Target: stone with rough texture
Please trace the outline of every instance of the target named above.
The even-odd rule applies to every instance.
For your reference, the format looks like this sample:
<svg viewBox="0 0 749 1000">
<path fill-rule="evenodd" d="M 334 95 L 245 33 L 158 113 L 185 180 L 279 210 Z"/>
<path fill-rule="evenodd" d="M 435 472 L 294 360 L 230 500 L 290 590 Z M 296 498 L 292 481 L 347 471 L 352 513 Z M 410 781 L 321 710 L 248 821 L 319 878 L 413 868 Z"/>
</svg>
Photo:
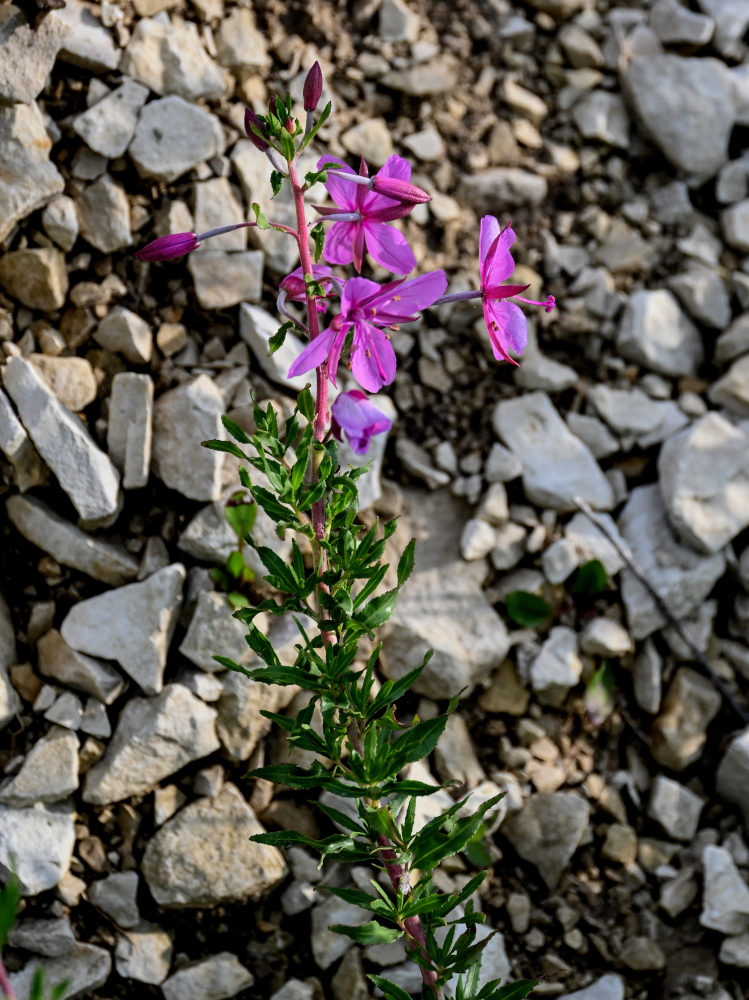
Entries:
<svg viewBox="0 0 749 1000">
<path fill-rule="evenodd" d="M 197 253 L 191 254 L 188 261 L 188 268 L 195 284 L 195 293 L 201 306 L 206 309 L 224 309 L 245 301 L 258 302 L 261 296 L 264 254 L 261 250 L 255 250 L 230 253 L 221 250 L 203 249 Z"/>
<path fill-rule="evenodd" d="M 567 626 L 560 625 L 552 628 L 549 635 L 530 665 L 529 672 L 530 683 L 542 703 L 559 707 L 571 688 L 578 683 L 582 674 L 583 665 L 578 653 L 578 637 L 575 631 Z"/>
<path fill-rule="evenodd" d="M 384 86 L 407 94 L 412 97 L 420 97 L 453 91 L 457 81 L 457 74 L 452 62 L 441 58 L 435 58 L 415 66 L 401 70 L 391 70 L 383 77 L 382 82 Z"/>
<path fill-rule="evenodd" d="M 176 95 L 191 101 L 201 98 L 219 99 L 226 89 L 226 80 L 223 73 L 210 58 L 201 44 L 197 26 L 189 21 L 177 21 L 170 23 L 144 18 L 137 23 L 121 61 L 122 71 L 161 96 Z"/>
<path fill-rule="evenodd" d="M 34 211 L 42 207 L 53 197 L 62 193 L 65 183 L 57 168 L 48 158 L 52 143 L 46 130 L 42 113 L 35 102 L 7 108 L 0 107 L 0 172 L 3 182 L 0 186 L 0 242 L 4 242 L 18 222 Z"/>
<path fill-rule="evenodd" d="M 721 708 L 721 696 L 709 679 L 683 666 L 676 672 L 663 702 L 661 712 L 654 721 L 651 730 L 650 750 L 654 758 L 662 765 L 676 771 L 682 771 L 701 757 L 706 739 L 707 728 Z"/>
<path fill-rule="evenodd" d="M 226 177 L 217 177 L 194 184 L 194 228 L 197 233 L 201 233 L 241 221 L 245 214 L 244 209 L 237 197 L 234 189 Z M 246 250 L 248 229 L 242 228 L 211 238 L 210 250 L 235 251 Z M 237 9 L 247 13 L 252 12 L 241 9 Z"/>
<path fill-rule="evenodd" d="M 133 311 L 116 305 L 99 324 L 94 336 L 98 343 L 114 353 L 120 353 L 129 361 L 138 365 L 147 364 L 151 359 L 153 347 L 153 338 L 150 325 Z"/>
<path fill-rule="evenodd" d="M 65 7 L 55 11 L 53 16 L 62 19 L 71 30 L 65 37 L 60 54 L 62 59 L 84 69 L 96 72 L 117 70 L 121 56 L 115 45 L 110 31 L 104 27 L 91 8 L 78 0 L 66 0 Z"/>
<path fill-rule="evenodd" d="M 137 901 L 137 893 L 139 878 L 137 871 L 123 871 L 114 873 L 89 885 L 87 895 L 90 902 L 100 910 L 112 918 L 120 928 L 133 928 L 139 923 L 140 917 Z"/>
<path fill-rule="evenodd" d="M 653 782 L 647 813 L 649 817 L 659 823 L 668 836 L 676 840 L 689 841 L 695 836 L 699 822 L 700 815 L 707 801 L 683 785 L 664 775 L 658 775 Z"/>
<path fill-rule="evenodd" d="M 156 925 L 144 921 L 135 927 L 118 934 L 115 952 L 115 966 L 118 974 L 123 978 L 154 985 L 160 985 L 168 977 L 172 954 L 172 936 Z"/>
<path fill-rule="evenodd" d="M 7 251 L 0 259 L 0 283 L 10 295 L 29 308 L 50 311 L 58 310 L 64 305 L 68 288 L 68 280 L 64 256 L 58 249 L 51 247 Z"/>
<path fill-rule="evenodd" d="M 139 489 L 147 484 L 150 470 L 153 432 L 153 408 L 154 386 L 149 375 L 122 371 L 113 378 L 107 432 L 107 447 L 113 462 L 122 473 L 122 484 L 124 489 Z"/>
<path fill-rule="evenodd" d="M 129 247 L 132 241 L 132 235 L 130 227 L 130 206 L 125 190 L 108 175 L 104 174 L 85 189 L 76 201 L 81 236 L 102 253 L 109 253 Z"/>
<path fill-rule="evenodd" d="M 720 552 L 710 555 L 701 554 L 679 543 L 672 533 L 657 485 L 634 488 L 620 517 L 619 528 L 638 566 L 678 620 L 686 617 L 702 603 L 726 568 L 725 555 Z M 665 619 L 655 606 L 651 596 L 626 567 L 622 572 L 622 596 L 631 633 L 635 639 L 644 639 L 665 624 Z"/>
<path fill-rule="evenodd" d="M 0 876 L 7 878 L 13 869 L 18 876 L 22 895 L 35 895 L 54 887 L 69 870 L 75 839 L 74 822 L 75 814 L 69 801 L 47 805 L 40 804 L 23 808 L 0 805 Z"/>
<path fill-rule="evenodd" d="M 59 50 L 69 29 L 63 22 L 54 17 L 46 18 L 38 24 L 32 26 L 17 7 L 3 4 L 0 8 L 0 49 L 2 56 L 0 63 L 0 104 L 30 104 L 42 90 L 53 67 Z"/>
<path fill-rule="evenodd" d="M 367 922 L 368 914 L 360 908 L 353 904 L 330 895 L 312 910 L 311 949 L 317 966 L 322 969 L 327 969 L 353 946 L 353 940 L 330 929 L 332 925 L 357 926 Z"/>
<path fill-rule="evenodd" d="M 728 142 L 735 119 L 731 78 L 726 66 L 715 58 L 687 58 L 671 54 L 634 57 L 621 73 L 623 85 L 645 130 L 674 166 L 687 173 L 706 178 L 713 176 L 728 159 Z"/>
<path fill-rule="evenodd" d="M 28 752 L 21 768 L 0 791 L 0 803 L 18 807 L 32 805 L 36 802 L 54 802 L 65 798 L 78 788 L 78 740 L 74 732 L 54 727 L 35 743 Z"/>
<path fill-rule="evenodd" d="M 12 929 L 8 937 L 8 943 L 11 947 L 22 948 L 35 954 L 50 957 L 57 957 L 70 954 L 76 943 L 68 917 L 58 918 L 28 918 L 16 924 Z"/>
<path fill-rule="evenodd" d="M 264 372 L 272 381 L 300 392 L 309 380 L 306 374 L 288 378 L 287 373 L 291 365 L 302 351 L 304 344 L 291 331 L 287 333 L 284 343 L 280 349 L 272 354 L 269 351 L 269 341 L 278 329 L 278 320 L 260 306 L 243 303 L 240 308 L 240 336 L 247 343 Z"/>
<path fill-rule="evenodd" d="M 224 410 L 224 402 L 220 391 L 208 375 L 200 375 L 196 379 L 163 393 L 154 404 L 153 465 L 155 474 L 170 488 L 193 500 L 214 501 L 221 496 L 221 470 L 223 462 L 223 453 L 200 447 L 203 440 L 225 437 L 220 418 Z"/>
<path fill-rule="evenodd" d="M 749 932 L 747 932 L 736 936 L 724 939 L 721 946 L 719 954 L 719 958 L 722 963 L 732 966 L 749 969 Z"/>
<path fill-rule="evenodd" d="M 148 103 L 142 110 L 128 151 L 141 176 L 148 177 L 167 182 L 174 181 L 199 163 L 221 151 L 223 147 L 223 133 L 217 117 L 176 95 L 170 96 Z"/>
<path fill-rule="evenodd" d="M 16 495 L 9 498 L 6 507 L 9 520 L 27 540 L 50 555 L 61 564 L 75 568 L 93 578 L 116 587 L 135 579 L 138 571 L 138 563 L 124 548 L 91 535 L 61 517 L 36 497 L 24 497 Z"/>
<path fill-rule="evenodd" d="M 596 617 L 589 621 L 585 626 L 580 637 L 580 646 L 582 651 L 591 655 L 620 658 L 633 651 L 634 645 L 628 632 L 618 621 L 607 617 Z"/>
<path fill-rule="evenodd" d="M 676 0 L 657 0 L 652 10 L 650 22 L 659 39 L 665 44 L 689 45 L 695 47 L 700 47 L 708 43 L 713 34 L 715 26 L 711 18 L 692 11 Z"/>
<path fill-rule="evenodd" d="M 727 373 L 715 382 L 708 391 L 708 397 L 712 403 L 721 406 L 743 417 L 749 417 L 749 355 L 743 355 L 733 362 Z"/>
<path fill-rule="evenodd" d="M 93 945 L 77 942 L 69 954 L 57 958 L 33 959 L 19 972 L 10 974 L 9 979 L 18 1000 L 25 1000 L 29 997 L 33 978 L 39 968 L 43 969 L 45 983 L 56 984 L 66 980 L 68 985 L 63 995 L 64 1000 L 72 1000 L 77 997 L 90 997 L 93 991 L 104 984 L 110 975 L 112 960 L 109 950 Z"/>
<path fill-rule="evenodd" d="M 123 84 L 74 119 L 73 128 L 84 140 L 90 149 L 106 158 L 116 158 L 124 154 L 134 134 L 139 111 L 148 97 L 148 88 L 131 80 L 125 80 Z"/>
<path fill-rule="evenodd" d="M 726 241 L 733 247 L 743 253 L 749 252 L 749 236 L 746 229 L 749 224 L 749 199 L 744 199 L 724 210 L 721 215 L 721 223 Z"/>
<path fill-rule="evenodd" d="M 42 214 L 42 225 L 48 236 L 64 251 L 69 251 L 74 245 L 79 233 L 79 224 L 75 204 L 72 198 L 65 195 L 60 195 L 47 204 Z"/>
<path fill-rule="evenodd" d="M 254 976 L 239 960 L 235 955 L 229 952 L 222 952 L 204 959 L 197 963 L 180 969 L 162 984 L 162 990 L 165 1000 L 223 1000 L 234 997 L 254 984 Z"/>
<path fill-rule="evenodd" d="M 161 692 L 168 649 L 177 622 L 182 600 L 182 589 L 186 573 L 183 564 L 171 564 L 141 582 L 133 583 L 82 601 L 69 610 L 60 628 L 63 639 L 76 651 L 115 660 L 137 682 L 147 695 Z"/>
<path fill-rule="evenodd" d="M 84 801 L 96 804 L 106 804 L 149 791 L 163 779 L 192 761 L 206 757 L 219 747 L 215 731 L 216 712 L 180 684 L 169 684 L 155 698 L 135 698 L 127 703 L 121 714 L 117 728 L 104 757 L 87 774 L 83 794 Z"/>
<path fill-rule="evenodd" d="M 560 997 L 559 1000 L 624 1000 L 625 994 L 624 980 L 618 974 L 606 974 L 587 987 Z"/>
<path fill-rule="evenodd" d="M 497 213 L 504 209 L 525 205 L 536 206 L 545 200 L 549 186 L 544 178 L 521 168 L 511 167 L 496 167 L 474 175 L 467 176 L 464 181 L 465 197 L 478 212 Z"/>
<path fill-rule="evenodd" d="M 738 805 L 744 817 L 745 826 L 749 832 L 749 726 L 731 741 L 717 771 L 716 784 L 718 794 L 725 799 Z"/>
<path fill-rule="evenodd" d="M 277 885 L 286 876 L 286 866 L 282 854 L 277 848 L 252 842 L 249 837 L 265 831 L 235 785 L 226 783 L 216 797 L 199 799 L 184 808 L 161 828 L 148 843 L 142 862 L 142 870 L 154 899 L 160 906 L 180 908 L 199 907 L 211 908 L 224 903 L 258 899 Z"/>
<path fill-rule="evenodd" d="M 22 421 L 40 454 L 50 467 L 80 515 L 86 521 L 100 521 L 111 518 L 118 511 L 119 495 L 119 477 L 109 458 L 96 445 L 79 419 L 61 404 L 42 377 L 31 363 L 21 358 L 15 357 L 10 359 L 4 370 L 4 384 L 17 408 Z"/>
<path fill-rule="evenodd" d="M 679 536 L 698 550 L 710 553 L 716 553 L 749 525 L 749 471 L 746 467 L 746 456 L 749 449 L 749 434 L 715 412 L 709 412 L 685 431 L 667 440 L 661 449 L 658 462 L 659 486 L 669 520 Z"/>
<path fill-rule="evenodd" d="M 38 369 L 57 397 L 67 408 L 74 412 L 82 411 L 96 399 L 98 387 L 94 370 L 90 362 L 84 358 L 76 357 L 50 356 L 42 354 L 30 354 L 25 357 Z"/>
<path fill-rule="evenodd" d="M 213 657 L 217 654 L 233 659 L 242 665 L 254 655 L 244 639 L 248 627 L 232 617 L 232 608 L 225 595 L 210 591 L 205 591 L 200 594 L 186 634 L 179 648 L 180 653 L 201 669 L 211 672 L 216 672 L 224 669 Z"/>
<path fill-rule="evenodd" d="M 739 872 L 729 850 L 708 843 L 703 852 L 704 875 L 703 908 L 700 917 L 700 925 L 730 935 L 735 935 L 749 932 L 749 888 Z"/>
<path fill-rule="evenodd" d="M 677 296 L 692 317 L 698 322 L 715 329 L 722 330 L 730 323 L 732 314 L 729 295 L 724 280 L 718 271 L 706 269 L 699 269 L 673 276 L 668 282 L 668 286 Z"/>
<path fill-rule="evenodd" d="M 533 392 L 520 397 L 499 402 L 494 411 L 492 420 L 495 431 L 500 438 L 523 462 L 523 486 L 528 499 L 537 504 L 560 511 L 572 510 L 575 506 L 574 498 L 579 496 L 593 507 L 600 510 L 610 510 L 615 503 L 612 488 L 587 447 L 580 439 L 571 433 L 546 394 L 541 392 Z"/>
<path fill-rule="evenodd" d="M 215 36 L 218 62 L 243 77 L 255 73 L 266 74 L 270 66 L 270 61 L 265 34 L 257 29 L 253 9 L 235 7 L 229 16 L 222 19 Z"/>
<path fill-rule="evenodd" d="M 575 106 L 572 113 L 573 119 L 584 139 L 594 139 L 615 147 L 626 149 L 629 144 L 629 119 L 625 103 L 619 94 L 601 90 L 596 90 L 584 96 Z"/>
<path fill-rule="evenodd" d="M 574 792 L 555 792 L 548 794 L 535 794 L 526 800 L 521 810 L 507 816 L 501 828 L 502 833 L 510 842 L 521 857 L 535 865 L 549 889 L 554 889 L 580 843 L 587 828 L 589 819 L 589 807 L 587 801 L 580 795 Z"/>
<path fill-rule="evenodd" d="M 13 480 L 22 494 L 32 487 L 40 484 L 46 478 L 46 468 L 32 443 L 28 434 L 18 418 L 6 394 L 0 388 L 0 448 L 13 469 Z"/>
<path fill-rule="evenodd" d="M 749 25 L 749 10 L 743 0 L 698 0 L 700 8 L 715 22 L 714 45 L 722 55 L 735 59 L 740 58 L 745 51 L 742 47 L 742 40 Z"/>
<path fill-rule="evenodd" d="M 617 342 L 618 349 L 625 357 L 662 374 L 672 376 L 695 375 L 704 355 L 702 342 L 698 329 L 681 308 L 672 293 L 664 289 L 636 291 L 631 295 L 620 324 Z"/>
</svg>

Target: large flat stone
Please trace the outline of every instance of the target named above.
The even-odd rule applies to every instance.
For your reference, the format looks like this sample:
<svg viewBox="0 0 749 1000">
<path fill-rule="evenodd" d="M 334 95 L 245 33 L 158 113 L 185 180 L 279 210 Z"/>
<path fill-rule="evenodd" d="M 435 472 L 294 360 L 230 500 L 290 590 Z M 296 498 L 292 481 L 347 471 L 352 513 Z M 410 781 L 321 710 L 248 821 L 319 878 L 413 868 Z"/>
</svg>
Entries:
<svg viewBox="0 0 749 1000">
<path fill-rule="evenodd" d="M 201 162 L 221 151 L 225 142 L 219 118 L 176 95 L 171 95 L 149 103 L 142 109 L 134 136 L 129 146 L 129 153 L 141 176 L 149 177 L 166 182 L 174 181 Z"/>
</svg>

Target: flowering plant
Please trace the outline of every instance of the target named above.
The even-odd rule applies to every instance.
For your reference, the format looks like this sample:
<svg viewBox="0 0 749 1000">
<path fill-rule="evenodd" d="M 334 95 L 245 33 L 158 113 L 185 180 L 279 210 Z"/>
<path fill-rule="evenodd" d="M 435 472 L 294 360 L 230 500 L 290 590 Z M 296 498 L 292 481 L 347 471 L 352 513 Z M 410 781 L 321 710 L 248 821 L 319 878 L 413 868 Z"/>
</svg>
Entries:
<svg viewBox="0 0 749 1000">
<path fill-rule="evenodd" d="M 270 548 L 253 542 L 250 518 L 244 540 L 255 549 L 278 595 L 234 613 L 248 628 L 247 641 L 261 665 L 248 668 L 220 655 L 217 662 L 260 683 L 298 687 L 310 693 L 306 706 L 294 718 L 263 711 L 286 732 L 289 747 L 315 755 L 309 768 L 284 762 L 255 769 L 251 774 L 296 789 L 325 791 L 329 797 L 316 805 L 339 831 L 318 840 L 294 831 L 260 833 L 253 840 L 278 846 L 301 845 L 342 862 L 368 863 L 387 874 L 391 892 L 372 879 L 372 891 L 328 886 L 327 891 L 366 911 L 366 923 L 331 928 L 363 945 L 402 940 L 421 973 L 423 998 L 467 1000 L 506 1000 L 528 996 L 535 981 L 506 984 L 481 978 L 481 952 L 488 938 L 477 940 L 476 928 L 484 920 L 473 899 L 487 872 L 478 872 L 458 892 L 440 893 L 434 886 L 434 869 L 481 834 L 486 815 L 497 807 L 501 794 L 473 808 L 462 799 L 426 823 L 419 819 L 419 802 L 440 787 L 399 777 L 403 768 L 430 755 L 457 704 L 457 694 L 443 716 L 403 721 L 395 710 L 430 658 L 399 680 L 377 683 L 378 644 L 363 662 L 359 646 L 392 616 L 397 597 L 414 567 L 414 540 L 409 543 L 398 562 L 393 587 L 381 590 L 390 566 L 382 560 L 396 521 L 366 527 L 359 523 L 357 482 L 364 468 L 341 468 L 337 445 L 344 435 L 356 453 L 365 454 L 373 435 L 387 431 L 391 422 L 366 396 L 394 382 L 397 359 L 388 331 L 440 303 L 480 296 L 495 357 L 508 360 L 526 344 L 526 318 L 515 302 L 526 286 L 501 284 L 512 273 L 513 230 L 489 216 L 481 221 L 479 290 L 445 295 L 448 281 L 441 269 L 407 279 L 417 261 L 403 234 L 389 224 L 430 197 L 411 182 L 410 166 L 396 154 L 371 178 L 363 160 L 358 172 L 331 156 L 320 157 L 316 171 L 300 179 L 298 158 L 330 114 L 330 104 L 316 117 L 323 81 L 316 63 L 304 84 L 305 125 L 293 118 L 291 97 L 273 99 L 267 115 L 246 111 L 245 128 L 254 145 L 271 160 L 273 193 L 288 183 L 296 206 L 296 228 L 270 222 L 255 204 L 255 221 L 235 224 L 283 231 L 296 241 L 302 266 L 280 282 L 278 309 L 288 319 L 271 340 L 270 350 L 277 350 L 292 326 L 309 340 L 289 369 L 289 377 L 315 370 L 315 392 L 308 386 L 299 394 L 295 408 L 282 427 L 272 406 L 254 408 L 254 433 L 249 433 L 227 418 L 223 423 L 234 441 L 208 441 L 205 446 L 239 457 L 241 484 L 276 525 L 279 535 L 295 533 L 288 564 Z M 300 635 L 293 664 L 282 662 L 257 617 L 294 615 Z M 137 253 L 145 261 L 161 260 L 191 252 L 203 241 L 234 226 L 208 232 L 161 237 Z M 366 254 L 399 277 L 382 285 L 359 274 L 344 280 L 327 265 L 351 264 L 361 273 Z M 320 220 L 311 228 L 305 217 L 304 191 L 322 179 L 336 207 L 318 209 Z M 340 360 L 344 356 L 358 387 L 339 392 L 329 409 L 329 384 L 337 391 Z M 409 1000 L 404 988 L 379 976 L 370 977 L 388 1000 Z M 304 318 L 288 308 L 303 301 Z M 250 467 L 263 475 L 253 481 Z"/>
</svg>

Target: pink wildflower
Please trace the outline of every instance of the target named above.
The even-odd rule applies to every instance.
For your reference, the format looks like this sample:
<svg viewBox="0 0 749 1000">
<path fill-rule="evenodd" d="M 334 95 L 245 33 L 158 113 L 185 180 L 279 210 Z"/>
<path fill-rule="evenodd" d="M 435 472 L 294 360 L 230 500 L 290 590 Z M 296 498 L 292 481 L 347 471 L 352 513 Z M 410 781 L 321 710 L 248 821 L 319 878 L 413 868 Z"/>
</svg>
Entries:
<svg viewBox="0 0 749 1000">
<path fill-rule="evenodd" d="M 341 431 L 345 432 L 348 442 L 355 453 L 364 454 L 368 450 L 371 436 L 389 430 L 393 422 L 369 401 L 365 393 L 355 389 L 340 394 L 333 403 L 331 410 L 332 422 L 332 434 L 341 441 Z"/>
<path fill-rule="evenodd" d="M 136 257 L 144 261 L 160 261 L 172 259 L 188 254 L 197 248 L 200 244 L 199 240 L 195 233 L 185 233 L 169 234 L 156 239 L 135 253 Z"/>
</svg>

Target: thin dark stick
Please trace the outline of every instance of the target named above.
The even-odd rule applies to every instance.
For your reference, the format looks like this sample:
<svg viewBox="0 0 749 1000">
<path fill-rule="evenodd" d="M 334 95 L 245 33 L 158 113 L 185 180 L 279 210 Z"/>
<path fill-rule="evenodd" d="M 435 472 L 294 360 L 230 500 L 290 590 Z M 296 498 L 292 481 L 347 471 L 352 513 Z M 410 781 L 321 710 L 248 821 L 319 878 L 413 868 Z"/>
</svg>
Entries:
<svg viewBox="0 0 749 1000">
<path fill-rule="evenodd" d="M 573 501 L 579 511 L 583 513 L 594 526 L 603 534 L 616 550 L 634 576 L 647 591 L 655 603 L 657 608 L 672 626 L 707 673 L 727 703 L 744 724 L 749 724 L 749 713 L 738 704 L 731 692 L 710 661 L 697 646 L 682 624 L 675 616 L 663 599 L 633 560 L 632 555 L 610 531 L 605 523 L 583 499 L 574 496 Z"/>
</svg>

